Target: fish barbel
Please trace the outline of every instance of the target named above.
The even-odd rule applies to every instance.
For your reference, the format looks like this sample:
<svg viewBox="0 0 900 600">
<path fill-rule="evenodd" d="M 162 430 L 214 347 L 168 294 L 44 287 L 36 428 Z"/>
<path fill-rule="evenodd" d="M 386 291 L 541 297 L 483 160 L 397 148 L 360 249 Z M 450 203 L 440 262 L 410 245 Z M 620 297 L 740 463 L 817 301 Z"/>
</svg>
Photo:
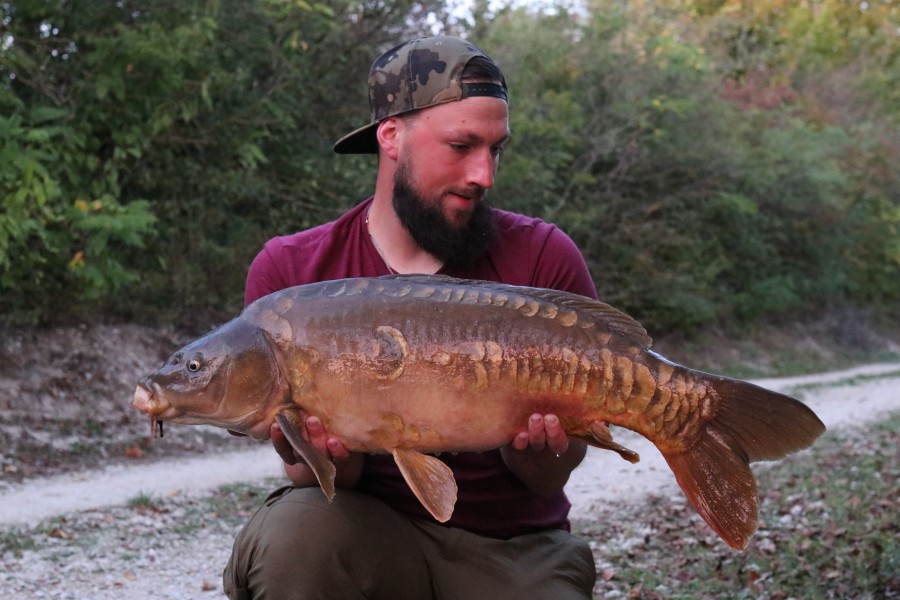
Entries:
<svg viewBox="0 0 900 600">
<path fill-rule="evenodd" d="M 744 548 L 756 529 L 758 516 L 756 483 L 748 462 L 778 459 L 812 444 L 826 428 L 811 410 L 796 399 L 741 381 L 700 372 L 674 363 L 650 350 L 651 340 L 640 323 L 605 303 L 565 292 L 435 276 L 390 276 L 321 282 L 280 290 L 249 305 L 239 316 L 174 353 L 159 370 L 137 384 L 132 405 L 150 416 L 152 432 L 164 421 L 215 425 L 265 439 L 276 420 L 295 449 L 310 465 L 329 499 L 334 495 L 334 465 L 302 436 L 304 416 L 313 415 L 352 452 L 391 453 L 412 490 L 436 520 L 449 520 L 456 500 L 456 484 L 449 468 L 430 452 L 490 450 L 508 444 L 533 413 L 556 414 L 567 434 L 636 462 L 637 455 L 613 441 L 607 422 L 638 432 L 656 444 L 694 508 L 721 538 L 733 548 Z"/>
</svg>

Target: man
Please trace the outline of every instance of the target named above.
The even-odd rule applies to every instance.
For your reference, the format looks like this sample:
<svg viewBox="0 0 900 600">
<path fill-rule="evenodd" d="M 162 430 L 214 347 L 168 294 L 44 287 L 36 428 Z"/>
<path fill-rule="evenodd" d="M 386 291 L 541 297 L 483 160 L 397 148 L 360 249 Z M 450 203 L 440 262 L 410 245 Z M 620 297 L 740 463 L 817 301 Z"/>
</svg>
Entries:
<svg viewBox="0 0 900 600">
<path fill-rule="evenodd" d="M 439 599 L 547 599 L 590 598 L 596 574 L 589 546 L 568 532 L 568 502 L 562 488 L 586 452 L 582 442 L 567 439 L 555 415 L 533 415 L 509 446 L 490 452 L 440 456 L 453 470 L 460 490 L 452 519 L 447 524 L 436 523 L 413 496 L 390 456 L 351 454 L 311 416 L 306 424 L 309 442 L 332 457 L 337 469 L 338 493 L 330 504 L 318 488 L 313 472 L 293 453 L 276 424 L 271 435 L 293 485 L 274 492 L 240 534 L 225 572 L 225 589 L 230 598 L 307 598 L 416 600 Z M 249 268 L 245 302 L 286 287 L 323 280 L 403 273 L 435 274 L 565 290 L 593 297 L 597 295 L 583 258 L 567 235 L 548 223 L 488 207 L 484 195 L 493 183 L 501 152 L 509 137 L 506 82 L 495 62 L 472 44 L 453 37 L 439 36 L 408 41 L 378 58 L 370 69 L 369 88 L 372 121 L 336 142 L 336 153 L 379 153 L 375 194 L 334 222 L 268 242 Z"/>
</svg>

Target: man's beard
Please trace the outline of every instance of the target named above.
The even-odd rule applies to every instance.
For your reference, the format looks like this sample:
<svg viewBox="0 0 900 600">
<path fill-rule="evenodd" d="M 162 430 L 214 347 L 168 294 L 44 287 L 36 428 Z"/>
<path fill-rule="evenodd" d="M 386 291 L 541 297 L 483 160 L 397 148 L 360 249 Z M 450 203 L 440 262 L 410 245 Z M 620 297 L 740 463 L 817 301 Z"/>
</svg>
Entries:
<svg viewBox="0 0 900 600">
<path fill-rule="evenodd" d="M 483 197 L 476 201 L 467 223 L 456 226 L 447 219 L 438 200 L 424 198 L 411 187 L 408 165 L 401 163 L 396 172 L 393 190 L 393 206 L 400 220 L 420 247 L 443 263 L 445 267 L 453 268 L 470 267 L 483 257 L 494 238 L 496 227 L 489 203 Z"/>
</svg>

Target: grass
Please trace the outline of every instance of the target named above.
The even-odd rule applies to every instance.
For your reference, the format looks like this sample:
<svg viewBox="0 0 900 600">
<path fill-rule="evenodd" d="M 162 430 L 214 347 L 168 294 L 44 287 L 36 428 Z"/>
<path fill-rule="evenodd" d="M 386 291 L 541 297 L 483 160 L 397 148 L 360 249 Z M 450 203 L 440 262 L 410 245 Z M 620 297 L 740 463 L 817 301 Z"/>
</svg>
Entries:
<svg viewBox="0 0 900 600">
<path fill-rule="evenodd" d="M 18 528 L 12 528 L 6 530 L 0 531 L 0 554 L 9 552 L 21 555 L 22 552 L 35 549 L 37 545 L 32 537 L 25 532 Z"/>
<path fill-rule="evenodd" d="M 146 510 L 155 509 L 157 502 L 152 495 L 140 491 L 138 494 L 127 501 L 127 506 L 133 509 L 142 510 Z"/>
<path fill-rule="evenodd" d="M 761 509 L 759 530 L 744 553 L 731 550 L 713 534 L 682 498 L 653 497 L 647 504 L 603 509 L 594 521 L 576 523 L 576 532 L 592 544 L 598 564 L 598 580 L 594 598 L 688 599 L 745 598 L 773 600 L 850 598 L 857 599 L 900 599 L 900 453 L 900 412 L 889 418 L 869 428 L 826 434 L 813 448 L 790 459 L 757 468 Z"/>
<path fill-rule="evenodd" d="M 270 491 L 283 484 L 280 480 L 271 480 L 269 484 L 259 483 L 242 483 L 225 485 L 221 486 L 211 494 L 187 506 L 183 516 L 171 529 L 176 533 L 187 535 L 199 528 L 207 526 L 210 520 L 218 520 L 232 527 L 238 528 L 247 522 L 252 515 L 266 497 Z"/>
</svg>

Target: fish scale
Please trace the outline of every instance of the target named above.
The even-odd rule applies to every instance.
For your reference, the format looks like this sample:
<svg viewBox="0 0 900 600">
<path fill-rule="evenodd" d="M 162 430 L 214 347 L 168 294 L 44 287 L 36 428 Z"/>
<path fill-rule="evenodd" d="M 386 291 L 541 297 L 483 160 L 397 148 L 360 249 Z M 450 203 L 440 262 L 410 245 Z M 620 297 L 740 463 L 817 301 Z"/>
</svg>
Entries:
<svg viewBox="0 0 900 600">
<path fill-rule="evenodd" d="M 316 475 L 327 497 L 334 496 L 334 465 L 303 438 L 305 416 L 313 415 L 352 452 L 390 452 L 413 493 L 439 522 L 451 518 L 457 490 L 451 469 L 429 453 L 488 450 L 506 445 L 526 427 L 530 414 L 556 414 L 567 434 L 636 462 L 638 455 L 613 441 L 607 423 L 629 428 L 651 440 L 658 447 L 689 500 L 706 522 L 731 546 L 743 549 L 757 525 L 756 483 L 748 462 L 777 459 L 810 445 L 825 428 L 810 409 L 795 399 L 737 380 L 704 373 L 673 363 L 650 350 L 651 341 L 641 324 L 607 304 L 565 292 L 435 276 L 390 276 L 332 281 L 288 288 L 257 300 L 234 319 L 175 353 L 161 368 L 138 383 L 132 404 L 149 415 L 153 432 L 164 421 L 212 424 L 266 439 L 274 421 Z"/>
</svg>

